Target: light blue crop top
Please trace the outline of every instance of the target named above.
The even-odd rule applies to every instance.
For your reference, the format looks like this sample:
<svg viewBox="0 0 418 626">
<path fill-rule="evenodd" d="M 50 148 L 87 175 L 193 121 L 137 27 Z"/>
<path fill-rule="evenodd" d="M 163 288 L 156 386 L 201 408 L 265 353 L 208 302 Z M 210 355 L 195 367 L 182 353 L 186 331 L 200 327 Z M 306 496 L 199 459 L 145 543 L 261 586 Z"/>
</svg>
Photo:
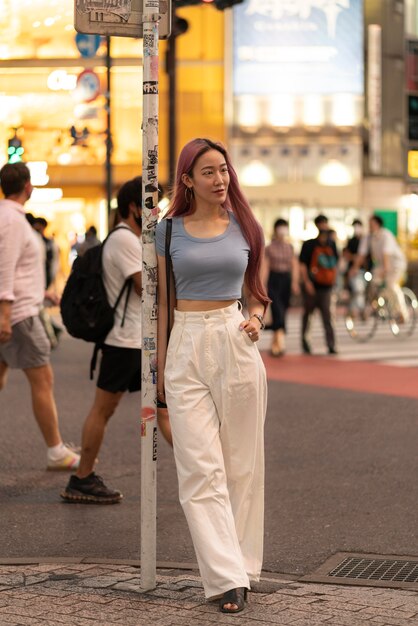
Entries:
<svg viewBox="0 0 418 626">
<path fill-rule="evenodd" d="M 170 251 L 172 260 L 177 299 L 192 300 L 205 300 L 212 301 L 236 299 L 241 298 L 244 276 L 248 263 L 250 248 L 235 217 L 230 211 L 229 216 L 230 220 L 226 230 L 219 236 L 207 238 L 196 238 L 187 233 L 184 226 L 183 217 L 172 217 L 173 224 Z M 166 220 L 162 220 L 156 227 L 156 247 L 158 255 L 165 256 L 165 244 Z"/>
</svg>

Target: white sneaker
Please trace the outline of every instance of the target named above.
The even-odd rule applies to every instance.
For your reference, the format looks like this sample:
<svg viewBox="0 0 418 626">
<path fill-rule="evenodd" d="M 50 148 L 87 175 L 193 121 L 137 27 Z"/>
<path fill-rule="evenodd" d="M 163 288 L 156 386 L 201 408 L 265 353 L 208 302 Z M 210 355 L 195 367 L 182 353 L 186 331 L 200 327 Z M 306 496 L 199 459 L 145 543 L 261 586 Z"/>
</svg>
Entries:
<svg viewBox="0 0 418 626">
<path fill-rule="evenodd" d="M 77 453 L 75 448 L 70 444 L 63 444 L 63 455 L 58 459 L 48 459 L 47 466 L 47 470 L 52 471 L 74 471 L 78 468 L 80 460 L 80 455 Z"/>
</svg>

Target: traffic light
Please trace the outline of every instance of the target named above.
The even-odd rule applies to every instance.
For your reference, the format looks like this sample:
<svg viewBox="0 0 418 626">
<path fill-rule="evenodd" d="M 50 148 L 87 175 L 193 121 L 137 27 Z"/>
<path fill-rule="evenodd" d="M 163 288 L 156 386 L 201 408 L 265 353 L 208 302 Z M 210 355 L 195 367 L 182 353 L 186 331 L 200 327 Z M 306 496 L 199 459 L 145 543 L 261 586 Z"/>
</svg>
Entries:
<svg viewBox="0 0 418 626">
<path fill-rule="evenodd" d="M 8 163 L 17 163 L 22 161 L 24 150 L 21 140 L 15 135 L 14 137 L 8 140 Z"/>
<path fill-rule="evenodd" d="M 418 95 L 412 94 L 408 94 L 408 139 L 411 141 L 418 141 Z"/>
</svg>

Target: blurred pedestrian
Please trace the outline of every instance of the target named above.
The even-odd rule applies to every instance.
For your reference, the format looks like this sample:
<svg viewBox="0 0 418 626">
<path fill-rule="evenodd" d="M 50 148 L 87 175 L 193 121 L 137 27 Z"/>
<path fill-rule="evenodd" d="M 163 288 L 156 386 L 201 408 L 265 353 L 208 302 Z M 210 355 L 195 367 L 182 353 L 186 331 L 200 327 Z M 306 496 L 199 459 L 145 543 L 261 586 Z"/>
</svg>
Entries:
<svg viewBox="0 0 418 626">
<path fill-rule="evenodd" d="M 358 316 L 364 309 L 365 303 L 366 285 L 364 277 L 364 273 L 371 270 L 371 261 L 370 254 L 366 255 L 360 271 L 353 273 L 352 270 L 357 257 L 361 239 L 365 237 L 364 226 L 361 220 L 355 219 L 352 224 L 353 228 L 353 235 L 347 242 L 346 246 L 343 251 L 343 256 L 345 260 L 346 264 L 344 275 L 345 281 L 345 286 L 348 290 L 349 294 L 348 314 L 354 316 Z"/>
<path fill-rule="evenodd" d="M 45 248 L 45 266 L 46 284 L 47 290 L 55 280 L 58 267 L 58 249 L 52 237 L 47 237 L 45 233 L 48 223 L 46 219 L 42 217 L 35 217 L 32 227 L 41 235 Z"/>
<path fill-rule="evenodd" d="M 312 315 L 317 307 L 320 312 L 325 333 L 326 342 L 329 354 L 336 354 L 335 334 L 332 317 L 332 292 L 337 279 L 338 254 L 335 242 L 330 236 L 327 217 L 319 214 L 315 219 L 315 225 L 318 230 L 318 236 L 303 243 L 299 256 L 303 298 L 302 335 L 302 349 L 304 353 L 311 354 L 311 345 L 309 339 L 309 332 Z"/>
<path fill-rule="evenodd" d="M 35 217 L 31 223 L 32 227 L 40 236 L 44 248 L 43 252 L 44 262 L 46 287 L 49 292 L 49 296 L 44 299 L 44 308 L 41 309 L 40 315 L 51 344 L 51 348 L 56 348 L 60 337 L 63 331 L 63 327 L 49 314 L 47 309 L 53 307 L 59 302 L 59 298 L 54 289 L 54 285 L 59 265 L 59 250 L 54 238 L 46 236 L 45 231 L 48 225 L 47 219 L 41 217 Z M 54 294 L 52 298 L 50 294 Z"/>
<path fill-rule="evenodd" d="M 267 283 L 268 295 L 271 300 L 272 324 L 273 336 L 270 353 L 274 356 L 282 356 L 285 352 L 286 314 L 289 307 L 292 292 L 296 295 L 300 294 L 299 281 L 299 268 L 292 244 L 287 241 L 288 231 L 288 222 L 284 219 L 280 218 L 275 221 L 272 242 L 265 250 L 265 263 L 264 272 L 267 277 Z"/>
<path fill-rule="evenodd" d="M 30 171 L 24 163 L 5 164 L 0 171 L 0 185 L 6 199 L 0 201 L 0 389 L 4 388 L 9 368 L 21 369 L 27 377 L 31 391 L 33 411 L 47 447 L 47 470 L 73 470 L 78 466 L 79 455 L 63 442 L 59 429 L 57 411 L 53 393 L 53 374 L 50 362 L 50 344 L 39 315 L 45 295 L 45 282 L 42 252 L 38 237 L 25 218 L 24 205 L 31 195 L 33 188 L 30 179 Z"/>
<path fill-rule="evenodd" d="M 260 277 L 260 269 L 263 256 L 263 237 L 261 229 L 240 189 L 237 177 L 224 146 L 206 139 L 194 139 L 184 147 L 178 160 L 175 187 L 168 216 L 173 221 L 170 251 L 174 275 L 176 304 L 174 323 L 167 349 L 167 309 L 165 252 L 166 218 L 158 224 L 156 235 L 159 279 L 158 348 L 158 400 L 167 402 L 172 431 L 180 498 L 194 544 L 206 597 L 221 596 L 220 611 L 234 614 L 243 610 L 250 583 L 259 579 L 263 552 L 264 462 L 263 430 L 266 408 L 266 385 L 265 370 L 256 343 L 264 326 L 263 315 L 269 301 Z M 239 301 L 244 284 L 249 318 L 244 318 Z"/>
<path fill-rule="evenodd" d="M 76 245 L 76 248 L 78 256 L 82 256 L 87 250 L 101 244 L 100 240 L 97 236 L 97 228 L 93 225 L 88 228 L 85 234 L 85 240 L 81 243 Z"/>
</svg>

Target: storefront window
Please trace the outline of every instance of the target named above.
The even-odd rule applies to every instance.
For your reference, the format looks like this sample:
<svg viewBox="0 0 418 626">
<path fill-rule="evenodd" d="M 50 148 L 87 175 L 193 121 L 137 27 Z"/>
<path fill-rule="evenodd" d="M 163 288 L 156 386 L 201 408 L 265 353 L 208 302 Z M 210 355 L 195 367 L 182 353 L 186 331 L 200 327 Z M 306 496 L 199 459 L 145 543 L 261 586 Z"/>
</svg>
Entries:
<svg viewBox="0 0 418 626">
<path fill-rule="evenodd" d="M 17 138 L 22 144 L 24 161 L 46 163 L 49 180 L 39 196 L 28 203 L 28 210 L 49 220 L 48 233 L 59 239 L 64 269 L 67 271 L 73 237 L 83 237 L 84 229 L 92 225 L 105 234 L 107 227 L 107 196 L 106 143 L 108 104 L 107 95 L 106 38 L 98 38 L 88 54 L 83 54 L 74 26 L 74 0 L 0 0 L 0 167 L 8 160 L 8 142 Z M 217 139 L 224 139 L 223 94 L 223 13 L 210 6 L 200 6 L 180 11 L 189 22 L 189 30 L 178 39 L 178 148 L 193 136 L 208 135 Z M 112 148 L 111 155 L 111 181 L 114 193 L 125 180 L 141 173 L 142 133 L 142 41 L 134 38 L 111 37 L 111 81 L 110 100 Z M 168 173 L 168 125 L 167 78 L 165 66 L 166 41 L 160 43 L 160 110 L 159 131 L 160 141 L 159 174 L 162 184 L 166 184 Z"/>
<path fill-rule="evenodd" d="M 74 0 L 0 0 L 0 59 L 76 59 L 80 57 L 75 41 L 74 18 Z M 114 38 L 113 54 L 116 58 L 123 57 L 140 57 L 142 44 L 137 40 L 129 38 Z"/>
</svg>

